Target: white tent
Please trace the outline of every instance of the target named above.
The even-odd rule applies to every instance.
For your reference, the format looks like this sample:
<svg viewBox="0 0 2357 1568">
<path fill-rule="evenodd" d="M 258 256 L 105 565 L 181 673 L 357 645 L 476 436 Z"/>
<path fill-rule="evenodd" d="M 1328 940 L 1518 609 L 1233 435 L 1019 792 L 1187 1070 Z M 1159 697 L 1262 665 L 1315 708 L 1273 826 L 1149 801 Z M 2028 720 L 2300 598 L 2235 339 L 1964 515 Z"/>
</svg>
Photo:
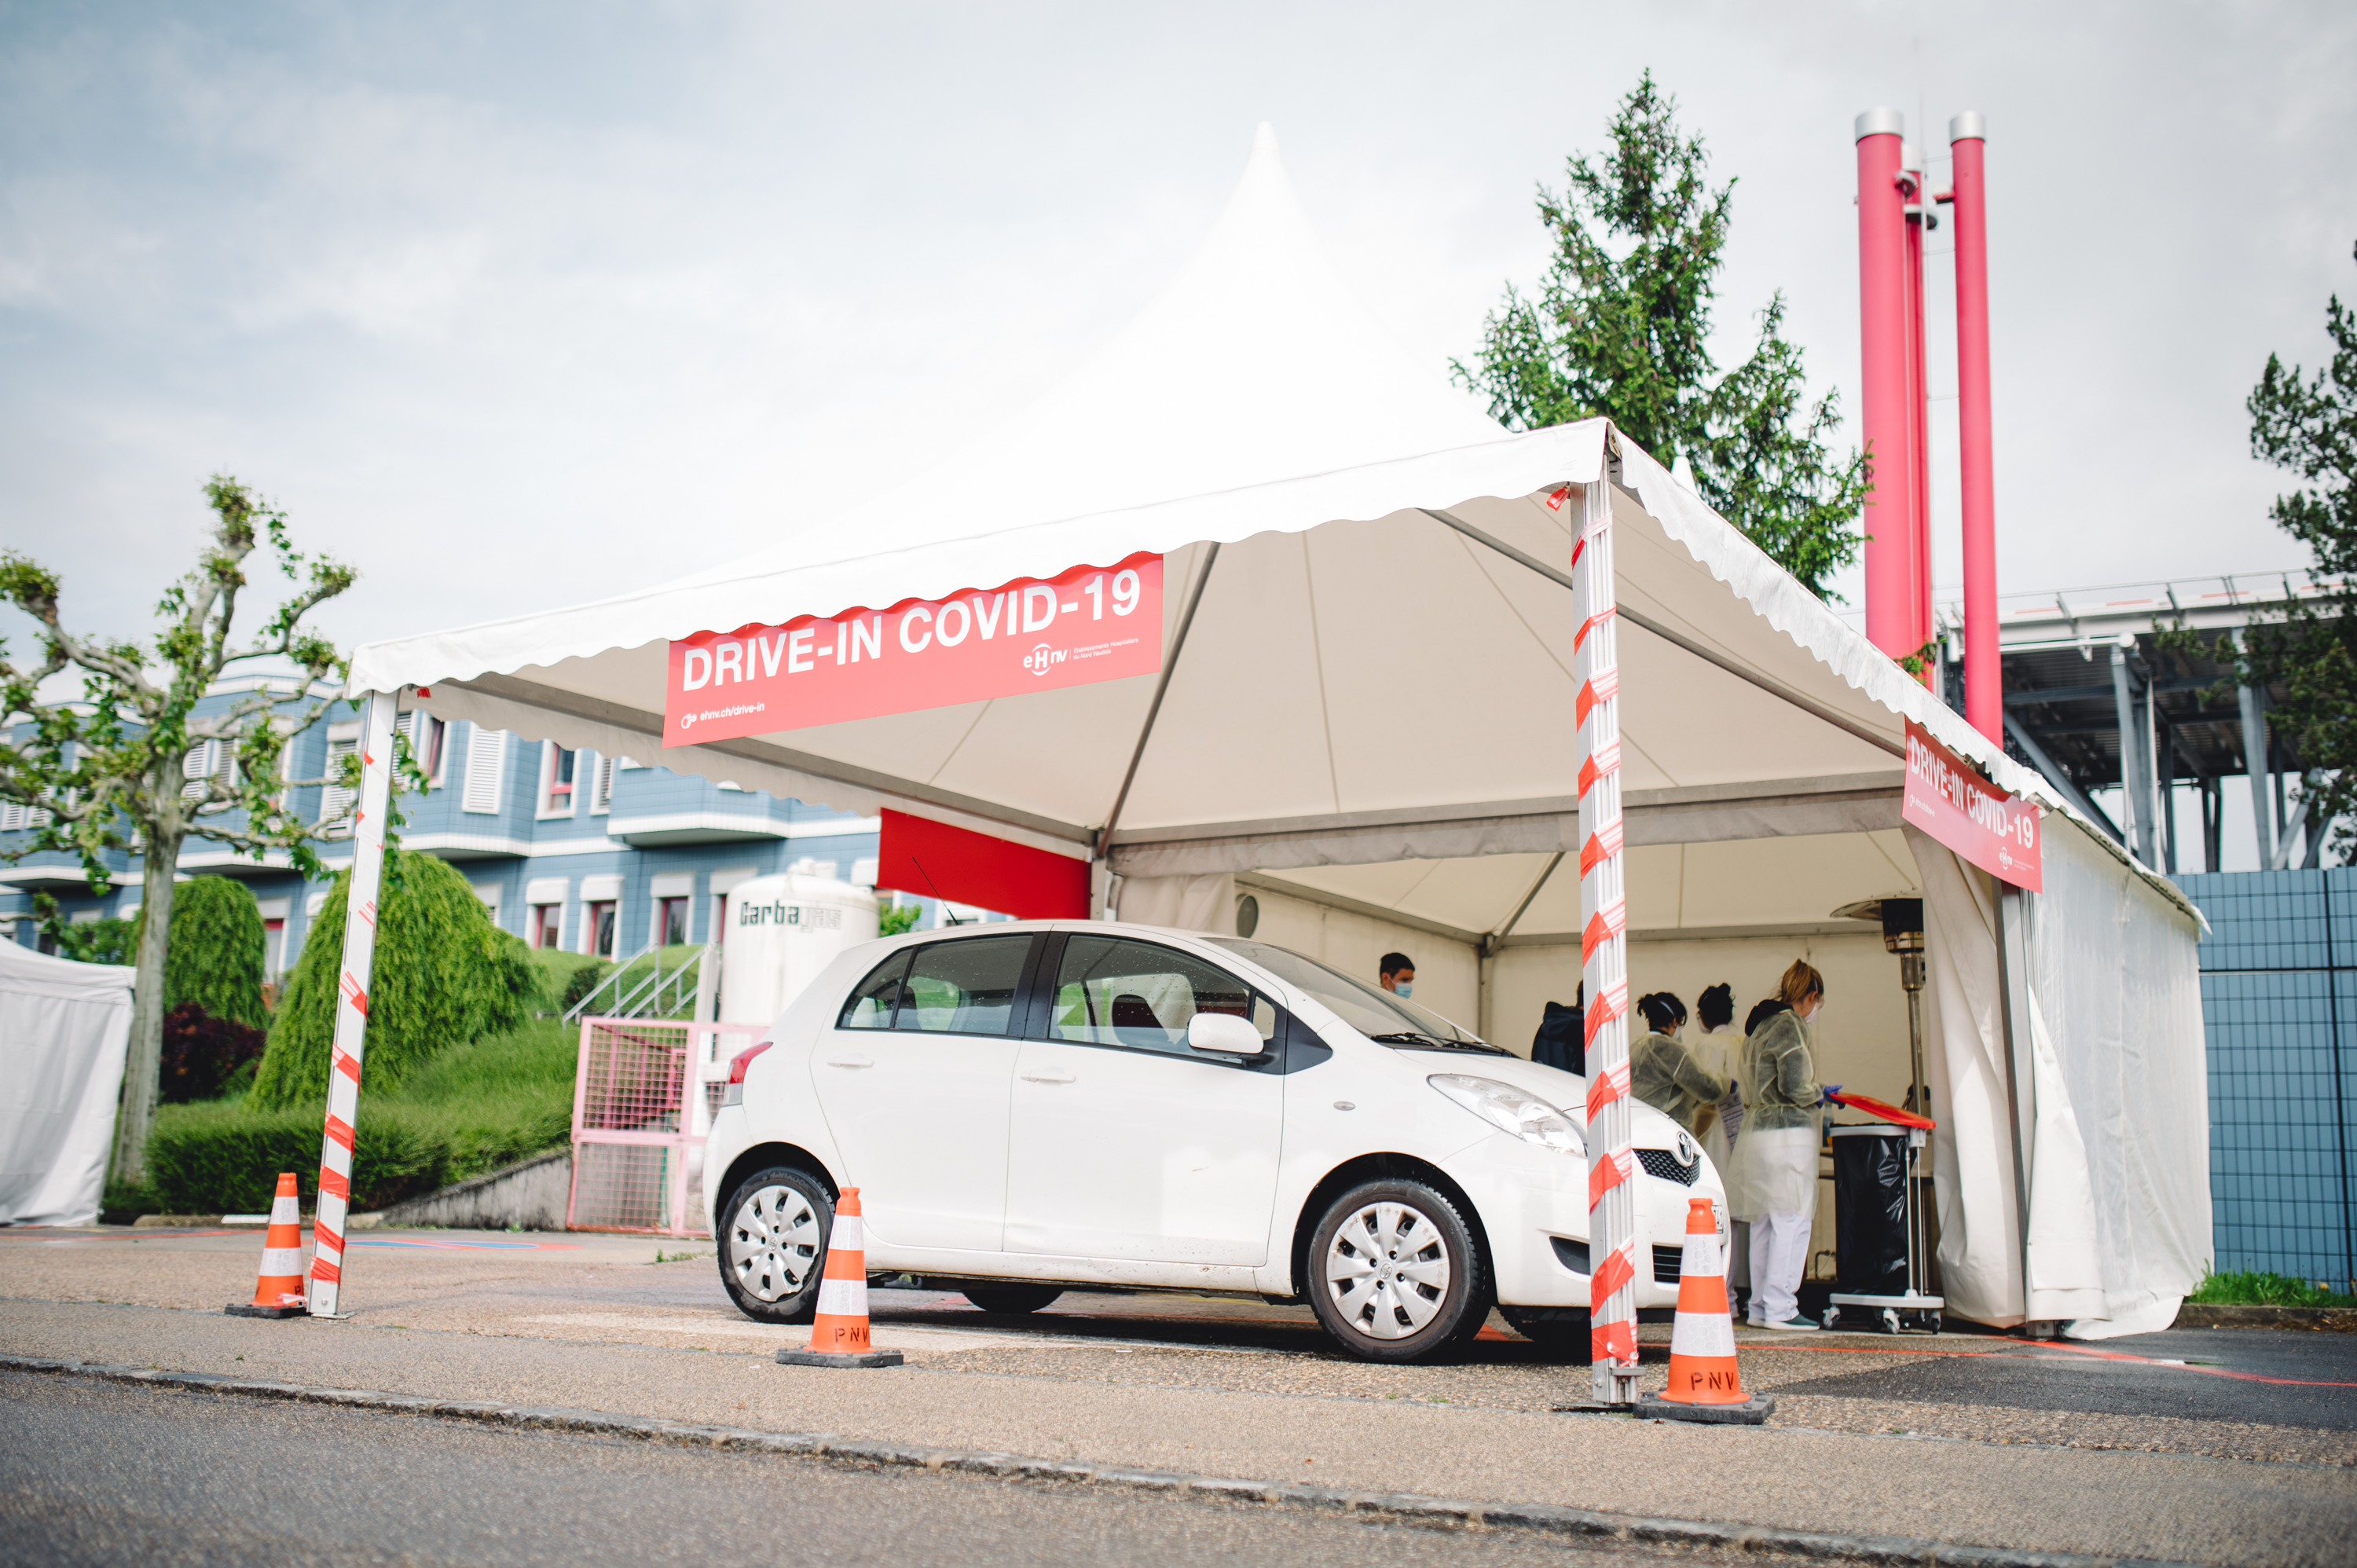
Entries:
<svg viewBox="0 0 2357 1568">
<path fill-rule="evenodd" d="M 1751 996 L 1802 947 L 1859 1001 L 1855 1056 L 1888 1067 L 1873 1089 L 1904 1091 L 1907 1047 L 1893 968 L 1873 936 L 1827 912 L 1862 896 L 1930 890 L 1899 824 L 1904 721 L 1912 718 L 2007 790 L 2061 810 L 2042 781 L 1988 744 L 1603 420 L 1512 435 L 1389 345 L 1319 252 L 1264 126 L 1243 180 L 1200 253 L 1146 314 L 1039 403 L 944 464 L 915 446 L 866 502 L 741 560 L 590 605 L 367 646 L 354 659 L 354 692 L 426 688 L 434 713 L 864 812 L 888 806 L 1093 862 L 1095 910 L 1139 921 L 1231 929 L 1241 897 L 1254 898 L 1263 937 L 1363 967 L 1388 945 L 1419 948 L 1419 996 L 1512 1045 L 1579 979 L 1578 693 L 1567 579 L 1577 519 L 1595 486 L 1614 528 L 1621 737 L 1632 977 L 1641 991 L 1742 973 Z M 1163 673 L 689 746 L 662 746 L 668 640 L 1111 564 L 1142 550 L 1167 555 Z M 1951 1294 L 1976 1317 L 2104 1317 L 2090 1304 L 2190 1289 L 2206 1244 L 2153 1262 L 2150 1233 L 2207 1236 L 2208 1188 L 2107 1187 L 2084 1140 L 2039 1139 L 2033 1215 L 2065 1208 L 2116 1241 L 2066 1312 L 2023 1302 L 2008 1109 L 2033 1103 L 1998 1080 L 1997 1118 L 1960 1144 L 1943 1120 L 1942 1204 Z M 2169 885 L 2093 848 L 2144 961 L 2185 997 L 2198 918 Z M 2207 1160 L 2198 1000 L 2160 1020 L 2181 1048 L 2151 1090 L 2167 1114 L 2129 1139 L 2192 1137 L 2181 1158 Z M 2005 1017 L 1940 1000 L 1933 1060 L 2005 1059 Z M 2076 1009 L 2113 1005 L 2072 989 L 2070 1011 L 2046 1010 L 2070 1093 L 2102 1094 L 2117 1075 L 2068 1070 L 2078 1042 L 2120 1038 L 2116 1021 L 2083 1025 Z M 1940 929 L 1957 972 L 1997 997 L 1997 931 Z M 1993 908 L 1989 886 L 1953 865 L 1941 875 Z M 2040 1079 L 2037 1105 L 2071 1107 Z"/>
<path fill-rule="evenodd" d="M 97 1219 L 113 1134 L 128 1039 L 135 971 L 127 967 L 82 963 L 44 955 L 10 941 L 0 941 L 0 1225 L 81 1225 Z"/>
</svg>

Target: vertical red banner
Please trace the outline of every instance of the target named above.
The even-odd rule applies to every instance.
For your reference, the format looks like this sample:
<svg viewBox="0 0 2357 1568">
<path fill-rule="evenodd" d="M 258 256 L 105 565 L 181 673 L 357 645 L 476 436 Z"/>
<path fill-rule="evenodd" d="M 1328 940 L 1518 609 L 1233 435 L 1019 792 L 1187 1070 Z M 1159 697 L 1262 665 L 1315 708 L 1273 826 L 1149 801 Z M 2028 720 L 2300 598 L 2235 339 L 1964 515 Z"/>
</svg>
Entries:
<svg viewBox="0 0 2357 1568">
<path fill-rule="evenodd" d="M 2009 885 L 2034 892 L 2042 890 L 2040 807 L 1999 791 L 1911 719 L 1906 725 L 1907 763 L 1901 815 L 1959 855 Z"/>
</svg>

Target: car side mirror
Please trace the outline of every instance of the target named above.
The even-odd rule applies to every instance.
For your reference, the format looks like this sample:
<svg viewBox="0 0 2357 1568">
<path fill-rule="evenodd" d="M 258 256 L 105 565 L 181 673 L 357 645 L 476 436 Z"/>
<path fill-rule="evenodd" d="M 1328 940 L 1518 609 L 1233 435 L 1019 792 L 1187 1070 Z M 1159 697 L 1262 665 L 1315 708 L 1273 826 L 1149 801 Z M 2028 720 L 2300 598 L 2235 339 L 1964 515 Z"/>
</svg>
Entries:
<svg viewBox="0 0 2357 1568">
<path fill-rule="evenodd" d="M 1268 1047 L 1254 1026 L 1244 1018 L 1230 1014 L 1199 1012 L 1190 1019 L 1187 1031 L 1188 1045 L 1195 1050 L 1246 1057 L 1265 1056 Z"/>
</svg>

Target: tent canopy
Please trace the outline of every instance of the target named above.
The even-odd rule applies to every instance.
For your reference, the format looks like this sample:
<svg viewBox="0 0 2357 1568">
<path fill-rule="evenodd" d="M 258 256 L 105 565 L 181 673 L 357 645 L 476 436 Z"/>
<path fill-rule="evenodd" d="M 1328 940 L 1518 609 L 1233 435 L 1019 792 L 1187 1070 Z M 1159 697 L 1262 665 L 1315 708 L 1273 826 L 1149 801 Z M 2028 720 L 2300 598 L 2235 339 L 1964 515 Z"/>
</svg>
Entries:
<svg viewBox="0 0 2357 1568">
<path fill-rule="evenodd" d="M 1128 875 L 1325 868 L 1330 890 L 1456 929 L 1495 931 L 1526 901 L 1519 933 L 1576 931 L 1576 881 L 1532 886 L 1554 853 L 1575 847 L 1573 631 L 1565 585 L 1580 487 L 1613 484 L 1623 626 L 1621 692 L 1631 845 L 1880 830 L 1884 847 L 1851 846 L 1867 887 L 1890 886 L 1902 736 L 1910 715 L 2018 794 L 2046 792 L 1602 419 L 1512 435 L 1394 347 L 1351 299 L 1310 233 L 1264 125 L 1243 178 L 1201 251 L 1146 313 L 1041 401 L 952 461 L 745 559 L 595 604 L 367 646 L 354 659 L 354 690 L 429 687 L 435 712 L 861 812 L 889 805 L 1085 856 L 1108 823 L 1135 757 L 1136 772 L 1110 839 L 1112 870 Z M 688 746 L 660 745 L 668 639 L 1111 564 L 1139 550 L 1166 553 L 1166 650 L 1199 584 L 1201 596 L 1149 732 L 1157 677 L 1147 676 Z M 1683 923 L 1708 927 L 1762 918 L 1745 878 L 1723 877 L 1727 908 L 1679 899 Z M 1402 887 L 1398 861 L 1458 863 Z M 1816 900 L 1770 918 L 1818 918 L 1830 905 Z"/>
<path fill-rule="evenodd" d="M 1217 924 L 1237 876 L 1421 929 L 1480 940 L 1483 1000 L 1513 944 L 1555 945 L 1522 1004 L 1568 993 L 1577 972 L 1577 852 L 1572 555 L 1575 522 L 1595 485 L 1611 506 L 1630 936 L 1804 931 L 1855 897 L 1901 890 L 1932 894 L 1944 954 L 1927 1053 L 1956 1120 L 1943 1122 L 1943 1252 L 1961 1297 L 1996 1322 L 2046 1301 L 2120 1320 L 2175 1309 L 2207 1197 L 2117 1184 L 2142 1159 L 2201 1149 L 2199 999 L 2127 1032 L 2169 1031 L 2152 1091 L 2176 1120 L 2129 1133 L 2159 1152 L 2115 1149 L 2128 1003 L 2185 978 L 2198 917 L 2171 886 L 2134 865 L 1604 420 L 1509 435 L 1387 343 L 1318 252 L 1264 126 L 1243 180 L 1200 252 L 1146 313 L 1039 403 L 920 478 L 916 446 L 864 503 L 744 559 L 594 604 L 363 647 L 354 657 L 353 690 L 419 694 L 436 713 L 864 813 L 888 806 L 1103 864 L 1168 924 Z M 892 605 L 1117 563 L 1141 551 L 1166 555 L 1163 673 L 681 746 L 662 746 L 669 641 Z M 2069 1061 L 2035 1078 L 2037 1226 L 2025 1251 L 2016 1209 L 1996 929 L 1986 878 L 1931 854 L 1933 879 L 1900 828 L 1905 723 L 1910 719 L 2072 833 L 2075 902 L 2147 937 L 2108 989 L 2083 984 L 2056 1026 Z M 2041 1235 L 2078 1266 L 2024 1286 L 2023 1262 Z M 2171 1230 L 2168 1249 L 2142 1243 L 2159 1213 Z M 1096 910 L 1129 897 L 1099 881 Z M 2075 1094 L 2092 1132 L 2065 1125 Z"/>
</svg>

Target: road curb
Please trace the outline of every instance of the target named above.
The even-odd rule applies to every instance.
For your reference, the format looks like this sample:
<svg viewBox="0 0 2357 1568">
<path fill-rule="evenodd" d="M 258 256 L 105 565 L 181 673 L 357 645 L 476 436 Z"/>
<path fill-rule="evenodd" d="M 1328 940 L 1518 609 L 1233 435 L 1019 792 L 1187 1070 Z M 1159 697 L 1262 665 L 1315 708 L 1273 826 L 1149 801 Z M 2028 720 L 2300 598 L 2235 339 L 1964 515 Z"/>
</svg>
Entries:
<svg viewBox="0 0 2357 1568">
<path fill-rule="evenodd" d="M 2191 1568 L 2154 1560 L 1981 1547 L 1919 1538 L 1813 1532 L 1612 1513 L 1555 1505 L 1496 1503 L 1217 1477 L 848 1439 L 826 1433 L 780 1433 L 560 1407 L 519 1407 L 494 1401 L 454 1400 L 166 1369 L 0 1354 L 0 1369 L 466 1421 L 520 1429 L 554 1431 L 819 1458 L 841 1464 L 917 1468 L 1032 1480 L 1052 1480 L 1352 1512 L 1413 1521 L 1877 1564 L 1920 1564 L 1926 1568 Z"/>
</svg>

